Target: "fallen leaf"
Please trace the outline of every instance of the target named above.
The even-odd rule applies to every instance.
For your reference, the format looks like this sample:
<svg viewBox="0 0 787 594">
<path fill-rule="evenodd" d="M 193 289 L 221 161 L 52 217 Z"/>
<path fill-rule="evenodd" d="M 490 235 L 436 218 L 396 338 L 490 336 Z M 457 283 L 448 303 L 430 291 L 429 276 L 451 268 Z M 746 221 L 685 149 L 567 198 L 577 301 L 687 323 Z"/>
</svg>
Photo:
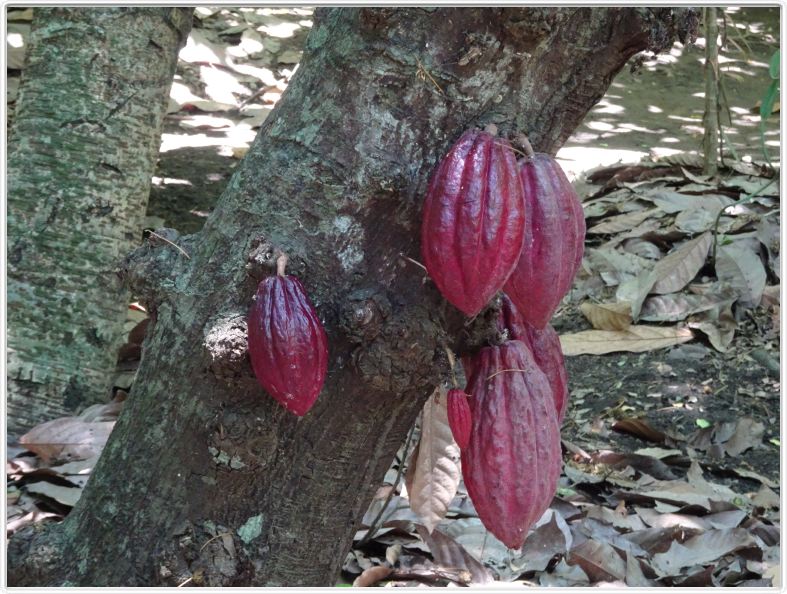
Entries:
<svg viewBox="0 0 787 594">
<path fill-rule="evenodd" d="M 756 544 L 751 535 L 744 528 L 730 528 L 732 529 L 711 530 L 693 537 L 683 543 L 674 542 L 667 552 L 654 555 L 652 559 L 652 568 L 662 576 L 670 576 L 679 575 L 682 568 L 711 563 L 723 556 L 736 551 Z"/>
<path fill-rule="evenodd" d="M 724 444 L 724 448 L 727 454 L 731 456 L 737 456 L 748 449 L 754 447 L 760 446 L 765 432 L 765 428 L 764 424 L 748 417 L 739 420 L 732 436 Z"/>
<path fill-rule="evenodd" d="M 766 272 L 758 253 L 742 242 L 735 242 L 728 245 L 720 245 L 717 249 L 715 268 L 719 281 L 735 290 L 741 297 L 741 301 L 748 306 L 756 306 L 760 302 L 767 278 Z"/>
<path fill-rule="evenodd" d="M 727 303 L 728 304 L 708 310 L 693 317 L 687 321 L 688 327 L 702 332 L 707 336 L 709 341 L 714 348 L 720 352 L 726 352 L 734 337 L 737 327 L 737 323 L 733 314 L 731 304 Z"/>
<path fill-rule="evenodd" d="M 521 573 L 529 571 L 543 571 L 555 556 L 565 554 L 571 549 L 573 541 L 571 530 L 563 518 L 553 510 L 549 510 L 528 536 L 521 550 L 521 555 L 516 561 L 516 569 Z"/>
<path fill-rule="evenodd" d="M 631 307 L 629 303 L 599 303 L 585 302 L 580 305 L 580 310 L 591 323 L 595 329 L 602 330 L 625 330 L 632 324 L 631 313 Z"/>
<path fill-rule="evenodd" d="M 639 319 L 646 321 L 671 322 L 677 322 L 685 319 L 691 315 L 732 303 L 736 297 L 729 290 L 722 293 L 711 293 L 700 295 L 694 295 L 683 293 L 676 293 L 652 296 L 645 299 L 640 310 Z"/>
<path fill-rule="evenodd" d="M 632 587 L 648 587 L 656 585 L 645 576 L 642 570 L 641 563 L 643 563 L 632 554 L 626 554 L 626 572 L 625 581 L 627 586 Z"/>
<path fill-rule="evenodd" d="M 668 254 L 656 263 L 653 270 L 655 280 L 650 292 L 657 294 L 673 293 L 680 290 L 690 282 L 704 265 L 713 237 L 712 233 L 706 232 L 692 240 L 685 243 Z"/>
<path fill-rule="evenodd" d="M 435 391 L 426 403 L 423 410 L 420 439 L 417 458 L 412 476 L 412 482 L 407 485 L 411 509 L 422 518 L 423 525 L 431 532 L 445 515 L 456 493 L 460 478 L 460 451 L 454 440 L 448 423 L 446 391 L 441 388 Z"/>
<path fill-rule="evenodd" d="M 587 229 L 587 234 L 591 235 L 596 234 L 614 234 L 632 229 L 646 220 L 656 216 L 661 213 L 659 208 L 629 212 L 607 218 L 602 222 Z"/>
<path fill-rule="evenodd" d="M 683 327 L 669 327 L 638 325 L 632 325 L 625 331 L 590 330 L 560 336 L 561 347 L 565 356 L 571 356 L 585 354 L 594 354 L 598 355 L 621 351 L 636 352 L 642 352 L 664 348 L 690 341 L 693 337 L 690 329 Z"/>
<path fill-rule="evenodd" d="M 387 578 L 394 570 L 390 567 L 380 565 L 366 569 L 353 581 L 353 587 L 370 587 Z"/>
<path fill-rule="evenodd" d="M 539 585 L 543 586 L 552 587 L 587 586 L 590 580 L 587 575 L 579 565 L 569 565 L 565 559 L 561 559 L 551 572 L 542 572 L 539 577 Z"/>
<path fill-rule="evenodd" d="M 62 417 L 36 426 L 20 438 L 19 442 L 31 451 L 39 455 L 47 465 L 54 460 L 74 460 L 85 459 L 97 456 L 103 448 L 114 426 L 115 421 L 97 422 L 86 422 L 77 417 Z"/>
<path fill-rule="evenodd" d="M 49 497 L 69 507 L 74 507 L 82 494 L 82 488 L 77 488 L 65 487 L 44 481 L 29 484 L 25 486 L 26 490 L 31 493 L 42 495 Z"/>
<path fill-rule="evenodd" d="M 766 486 L 764 484 L 752 499 L 752 503 L 758 507 L 777 509 L 780 509 L 780 498 L 775 492 Z"/>
<path fill-rule="evenodd" d="M 617 579 L 622 581 L 626 577 L 626 563 L 612 546 L 604 543 L 599 543 L 592 540 L 588 540 L 572 549 L 565 561 L 570 565 L 579 565 L 587 575 L 591 582 L 608 581 Z"/>
<path fill-rule="evenodd" d="M 657 443 L 663 443 L 667 436 L 662 432 L 655 429 L 644 420 L 636 418 L 626 418 L 615 422 L 611 428 L 616 431 L 633 435 L 641 438 L 645 440 Z"/>
<path fill-rule="evenodd" d="M 474 557 L 460 544 L 452 537 L 436 529 L 429 531 L 423 526 L 417 524 L 418 533 L 427 545 L 437 565 L 446 568 L 454 568 L 467 570 L 470 574 L 474 584 L 484 584 L 494 582 L 493 577 L 480 561 Z"/>
</svg>

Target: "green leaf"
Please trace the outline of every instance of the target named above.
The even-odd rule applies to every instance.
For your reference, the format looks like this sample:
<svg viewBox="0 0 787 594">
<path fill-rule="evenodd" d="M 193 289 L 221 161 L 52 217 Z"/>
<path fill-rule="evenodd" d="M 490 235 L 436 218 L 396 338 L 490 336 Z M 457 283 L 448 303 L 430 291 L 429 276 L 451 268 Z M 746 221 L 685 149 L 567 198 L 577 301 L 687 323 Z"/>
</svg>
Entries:
<svg viewBox="0 0 787 594">
<path fill-rule="evenodd" d="M 779 92 L 779 84 L 778 80 L 773 80 L 770 84 L 761 102 L 760 111 L 761 119 L 765 120 L 771 115 L 776 98 L 777 99 Z"/>
<path fill-rule="evenodd" d="M 779 79 L 780 63 L 780 52 L 776 51 L 773 55 L 770 61 L 769 68 L 769 74 L 772 79 Z"/>
<path fill-rule="evenodd" d="M 695 421 L 696 425 L 703 429 L 711 426 L 710 422 L 704 419 L 698 419 Z"/>
<path fill-rule="evenodd" d="M 778 447 L 780 447 L 780 439 L 776 438 L 773 438 L 769 440 L 770 443 Z"/>
</svg>

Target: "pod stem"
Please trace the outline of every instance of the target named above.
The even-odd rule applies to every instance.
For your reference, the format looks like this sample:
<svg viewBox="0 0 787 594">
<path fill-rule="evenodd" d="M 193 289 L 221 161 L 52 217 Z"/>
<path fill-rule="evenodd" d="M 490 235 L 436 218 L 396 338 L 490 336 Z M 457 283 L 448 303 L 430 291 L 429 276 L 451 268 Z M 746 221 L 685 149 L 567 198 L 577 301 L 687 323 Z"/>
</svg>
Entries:
<svg viewBox="0 0 787 594">
<path fill-rule="evenodd" d="M 454 369 L 456 361 L 455 362 L 455 357 L 452 351 L 445 345 L 443 345 L 449 362 L 452 382 L 455 389 L 459 388 L 456 378 Z"/>
<path fill-rule="evenodd" d="M 276 270 L 278 276 L 285 276 L 285 271 L 288 260 L 288 256 L 283 252 L 277 249 L 276 256 Z"/>
<path fill-rule="evenodd" d="M 535 154 L 531 144 L 527 136 L 523 133 L 518 133 L 513 141 L 517 144 L 523 148 L 525 154 L 528 158 L 532 158 Z"/>
</svg>

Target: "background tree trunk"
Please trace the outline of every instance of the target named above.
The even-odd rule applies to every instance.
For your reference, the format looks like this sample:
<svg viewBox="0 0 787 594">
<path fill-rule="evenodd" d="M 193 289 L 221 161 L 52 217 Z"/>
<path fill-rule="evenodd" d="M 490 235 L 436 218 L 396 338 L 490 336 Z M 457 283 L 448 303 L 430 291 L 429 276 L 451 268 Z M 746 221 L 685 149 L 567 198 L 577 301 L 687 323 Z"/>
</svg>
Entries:
<svg viewBox="0 0 787 594">
<path fill-rule="evenodd" d="M 496 122 L 502 132 L 526 131 L 537 150 L 554 152 L 606 89 L 614 74 L 639 50 L 669 47 L 681 25 L 694 23 L 689 12 L 678 18 L 668 9 L 383 9 L 318 9 L 299 70 L 245 158 L 201 234 L 176 239 L 190 260 L 168 245 L 147 245 L 129 258 L 126 273 L 138 292 L 145 295 L 155 317 L 134 389 L 82 499 L 63 525 L 36 537 L 29 532 L 11 541 L 10 561 L 12 584 L 176 585 L 188 579 L 196 585 L 332 585 L 339 572 L 356 527 L 378 482 L 431 390 L 448 373 L 441 344 L 455 345 L 465 321 L 406 258 L 418 259 L 422 194 L 436 161 L 466 128 Z M 257 283 L 246 267 L 251 252 L 255 273 L 269 262 L 273 245 L 290 254 L 289 272 L 300 277 L 326 325 L 331 356 L 327 381 L 315 407 L 302 420 L 290 415 L 258 387 L 245 355 L 245 315 Z"/>
<path fill-rule="evenodd" d="M 116 275 L 117 262 L 138 243 L 160 139 L 160 132 L 179 50 L 189 33 L 191 9 L 139 8 L 58 8 L 36 9 L 27 62 L 21 82 L 9 147 L 8 176 L 8 431 L 17 434 L 39 422 L 70 413 L 92 403 L 107 401 L 128 303 L 128 292 Z"/>
</svg>

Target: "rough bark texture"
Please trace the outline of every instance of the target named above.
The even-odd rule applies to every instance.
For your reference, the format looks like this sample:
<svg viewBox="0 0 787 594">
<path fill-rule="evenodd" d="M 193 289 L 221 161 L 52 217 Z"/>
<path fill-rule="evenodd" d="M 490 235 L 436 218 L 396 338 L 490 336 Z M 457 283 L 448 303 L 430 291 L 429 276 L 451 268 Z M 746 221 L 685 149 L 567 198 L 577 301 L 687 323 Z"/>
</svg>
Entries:
<svg viewBox="0 0 787 594">
<path fill-rule="evenodd" d="M 141 228 L 160 139 L 160 130 L 179 50 L 191 26 L 190 9 L 143 8 L 128 9 L 36 8 L 26 67 L 23 74 L 9 146 L 8 177 L 8 430 L 17 434 L 39 422 L 68 414 L 89 404 L 107 401 L 129 295 L 116 273 L 117 262 L 140 242 Z"/>
<path fill-rule="evenodd" d="M 134 585 L 176 585 L 190 578 L 194 585 L 331 585 L 339 572 L 359 518 L 422 405 L 448 367 L 441 357 L 443 341 L 455 346 L 465 321 L 405 257 L 418 259 L 421 204 L 427 180 L 436 161 L 467 127 L 495 122 L 502 131 L 526 130 L 538 151 L 554 152 L 606 89 L 613 76 L 636 51 L 668 46 L 676 33 L 676 22 L 668 9 L 318 9 L 299 70 L 199 235 L 176 239 L 192 258 L 188 260 L 168 245 L 146 245 L 128 259 L 127 274 L 138 291 L 146 295 L 155 316 L 132 395 L 77 507 L 59 528 L 34 536 L 26 532 L 11 542 L 11 580 L 13 584 Z M 270 262 L 274 245 L 290 255 L 289 269 L 301 279 L 329 332 L 330 358 L 327 382 L 314 408 L 301 420 L 289 414 L 257 387 L 245 354 L 245 316 L 261 269 Z M 35 553 L 36 573 L 24 565 L 31 550 Z"/>
</svg>

